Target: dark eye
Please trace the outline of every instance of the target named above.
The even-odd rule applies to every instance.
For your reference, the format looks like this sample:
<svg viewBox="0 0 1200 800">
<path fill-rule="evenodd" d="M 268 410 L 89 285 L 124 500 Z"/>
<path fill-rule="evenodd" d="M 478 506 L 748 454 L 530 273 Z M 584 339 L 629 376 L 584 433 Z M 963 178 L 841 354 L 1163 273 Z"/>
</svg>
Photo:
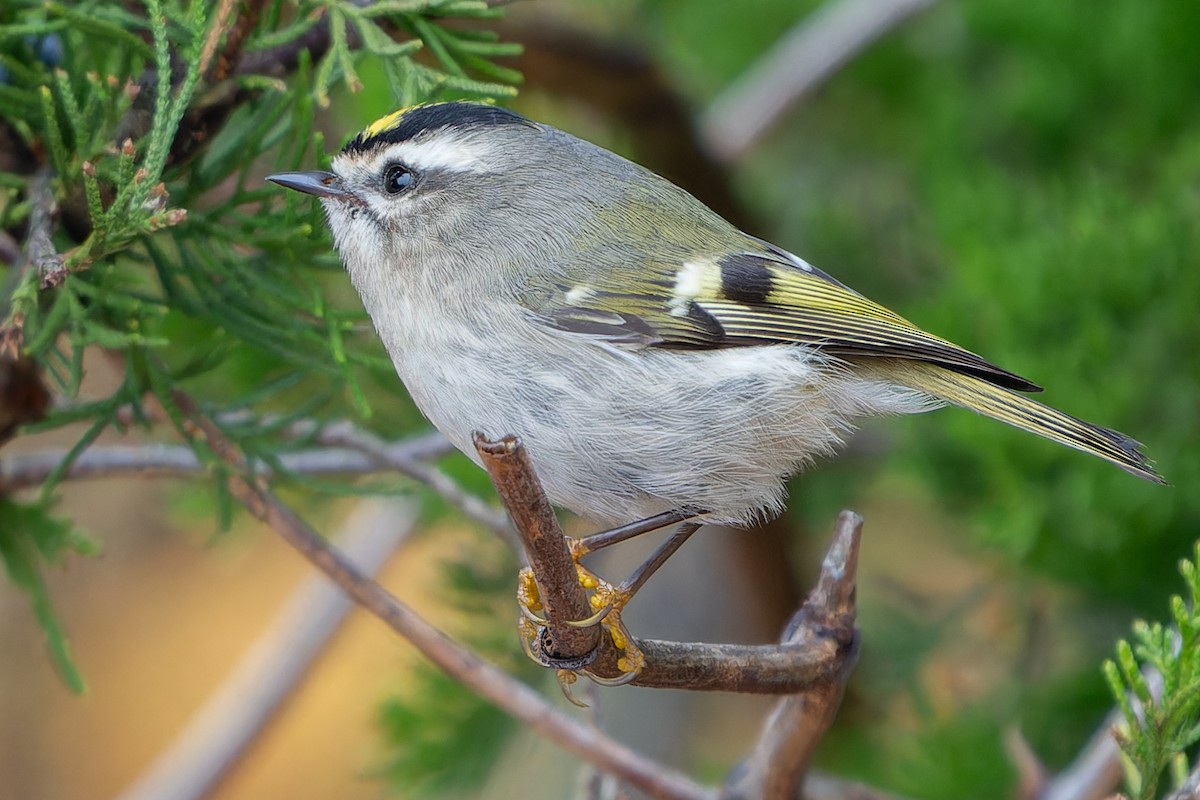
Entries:
<svg viewBox="0 0 1200 800">
<path fill-rule="evenodd" d="M 398 194 L 410 188 L 414 182 L 415 176 L 407 167 L 401 164 L 394 164 L 387 167 L 384 173 L 383 182 L 383 189 L 390 194 Z"/>
</svg>

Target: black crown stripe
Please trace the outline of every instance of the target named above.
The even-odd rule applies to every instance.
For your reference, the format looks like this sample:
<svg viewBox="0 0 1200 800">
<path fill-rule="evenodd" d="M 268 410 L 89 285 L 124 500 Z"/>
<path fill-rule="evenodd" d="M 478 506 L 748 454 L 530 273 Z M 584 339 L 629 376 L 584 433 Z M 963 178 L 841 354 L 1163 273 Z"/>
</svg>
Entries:
<svg viewBox="0 0 1200 800">
<path fill-rule="evenodd" d="M 359 153 L 384 145 L 408 141 L 423 133 L 450 128 L 461 129 L 498 126 L 518 124 L 533 125 L 529 120 L 513 111 L 496 106 L 466 102 L 457 101 L 442 103 L 419 105 L 401 110 L 382 130 L 376 130 L 386 117 L 361 132 L 343 148 L 343 153 Z"/>
</svg>

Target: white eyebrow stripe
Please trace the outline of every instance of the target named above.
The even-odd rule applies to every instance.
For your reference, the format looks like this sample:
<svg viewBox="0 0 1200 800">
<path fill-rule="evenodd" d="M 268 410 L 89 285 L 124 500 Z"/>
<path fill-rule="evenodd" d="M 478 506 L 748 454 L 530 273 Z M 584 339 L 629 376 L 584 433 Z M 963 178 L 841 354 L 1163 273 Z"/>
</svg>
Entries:
<svg viewBox="0 0 1200 800">
<path fill-rule="evenodd" d="M 382 152 L 387 161 L 398 160 L 418 171 L 431 169 L 458 172 L 481 172 L 484 165 L 476 142 L 472 142 L 450 135 L 444 130 L 437 134 L 435 138 L 419 138 L 415 140 L 397 143 L 385 147 Z"/>
</svg>

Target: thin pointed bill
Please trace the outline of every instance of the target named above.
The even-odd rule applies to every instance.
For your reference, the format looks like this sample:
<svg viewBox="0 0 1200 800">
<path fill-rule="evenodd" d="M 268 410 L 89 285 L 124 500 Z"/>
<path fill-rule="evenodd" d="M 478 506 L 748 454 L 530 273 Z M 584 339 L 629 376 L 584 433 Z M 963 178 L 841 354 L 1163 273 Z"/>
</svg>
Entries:
<svg viewBox="0 0 1200 800">
<path fill-rule="evenodd" d="M 290 172 L 278 173 L 267 176 L 265 179 L 287 188 L 322 198 L 328 198 L 359 202 L 356 196 L 344 188 L 341 180 L 335 174 L 324 171 L 308 171 L 304 172 Z"/>
</svg>

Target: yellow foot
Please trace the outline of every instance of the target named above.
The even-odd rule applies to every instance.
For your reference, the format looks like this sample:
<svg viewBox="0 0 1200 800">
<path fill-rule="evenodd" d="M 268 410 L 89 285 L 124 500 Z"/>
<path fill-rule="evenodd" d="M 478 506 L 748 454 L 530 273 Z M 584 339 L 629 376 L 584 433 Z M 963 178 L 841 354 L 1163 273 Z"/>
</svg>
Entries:
<svg viewBox="0 0 1200 800">
<path fill-rule="evenodd" d="M 581 584 L 593 591 L 588 603 L 597 611 L 593 616 L 609 636 L 614 646 L 621 653 L 616 664 L 623 674 L 613 678 L 603 677 L 584 670 L 590 679 L 603 686 L 618 686 L 628 684 L 637 678 L 645 666 L 645 656 L 637 647 L 622 620 L 622 612 L 632 595 L 598 576 L 582 565 L 577 563 Z"/>
<path fill-rule="evenodd" d="M 614 678 L 593 675 L 586 667 L 578 670 L 598 684 L 605 686 L 618 686 L 628 684 L 637 678 L 645 666 L 645 656 L 636 646 L 621 618 L 621 612 L 631 597 L 629 593 L 606 581 L 579 563 L 578 559 L 587 551 L 573 541 L 571 547 L 581 585 L 591 592 L 589 602 L 595 613 L 585 619 L 567 622 L 574 627 L 584 628 L 599 624 L 608 635 L 614 646 L 621 654 L 616 663 L 622 674 Z M 518 620 L 518 630 L 523 650 L 530 659 L 543 666 L 549 666 L 536 652 L 536 643 L 547 621 L 541 614 L 544 608 L 536 582 L 530 569 L 525 567 L 519 572 L 517 598 L 522 617 Z M 583 705 L 570 691 L 569 686 L 575 682 L 577 670 L 558 669 L 559 681 L 567 698 L 574 704 Z"/>
<path fill-rule="evenodd" d="M 545 624 L 545 621 L 539 614 L 544 608 L 536 581 L 530 568 L 525 566 L 519 571 L 518 578 L 517 601 L 524 617 L 539 624 Z"/>
<path fill-rule="evenodd" d="M 562 693 L 567 700 L 574 705 L 580 708 L 587 708 L 588 704 L 579 699 L 574 693 L 573 688 L 577 681 L 579 674 L 575 671 L 564 669 L 558 669 L 556 674 Z"/>
</svg>

